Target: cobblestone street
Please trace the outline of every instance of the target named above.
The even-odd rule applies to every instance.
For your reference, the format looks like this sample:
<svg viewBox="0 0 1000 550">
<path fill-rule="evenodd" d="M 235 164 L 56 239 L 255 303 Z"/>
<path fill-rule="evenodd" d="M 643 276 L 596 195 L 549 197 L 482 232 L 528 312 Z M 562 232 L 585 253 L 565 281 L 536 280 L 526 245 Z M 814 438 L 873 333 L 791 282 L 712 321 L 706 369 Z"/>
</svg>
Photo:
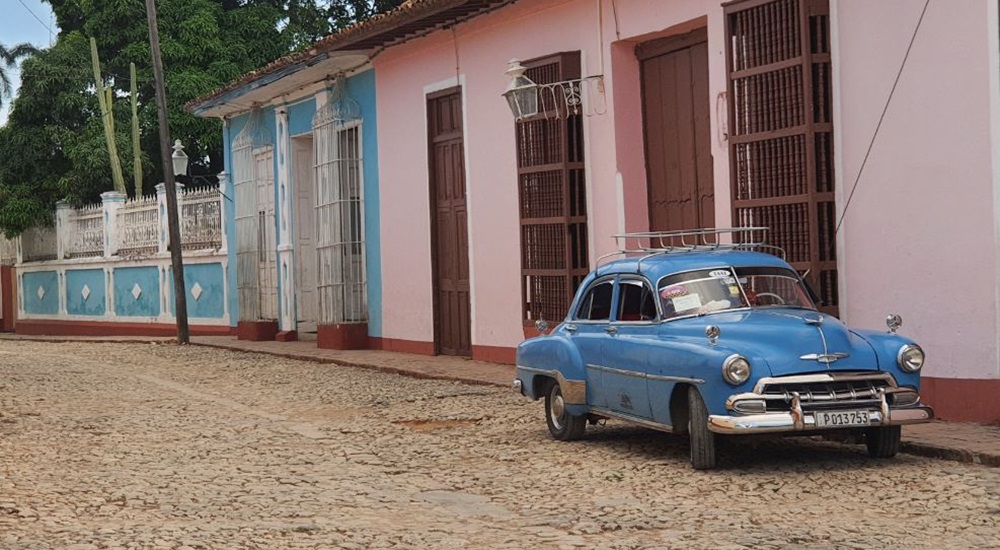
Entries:
<svg viewBox="0 0 1000 550">
<path fill-rule="evenodd" d="M 802 438 L 726 445 L 720 470 L 704 473 L 689 468 L 686 440 L 614 422 L 591 428 L 585 441 L 564 444 L 549 439 L 540 403 L 531 403 L 508 390 L 199 347 L 152 344 L 103 344 L 0 341 L 0 547 L 7 550 L 137 548 L 191 549 L 374 548 L 597 548 L 606 549 L 675 548 L 1000 548 L 1000 469 L 901 455 L 887 462 L 868 459 L 861 445 L 843 445 Z"/>
</svg>

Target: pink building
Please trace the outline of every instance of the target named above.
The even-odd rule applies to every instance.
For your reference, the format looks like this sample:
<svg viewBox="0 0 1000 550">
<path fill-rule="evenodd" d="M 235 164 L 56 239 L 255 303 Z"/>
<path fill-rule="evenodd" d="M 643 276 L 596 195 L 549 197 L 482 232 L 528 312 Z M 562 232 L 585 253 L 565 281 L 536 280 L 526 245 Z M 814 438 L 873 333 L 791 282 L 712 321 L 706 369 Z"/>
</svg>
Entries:
<svg viewBox="0 0 1000 550">
<path fill-rule="evenodd" d="M 1000 87 L 997 3 L 985 1 L 930 4 L 915 33 L 925 3 L 918 0 L 748 0 L 726 3 L 691 0 L 603 0 L 427 1 L 406 4 L 396 13 L 421 30 L 371 55 L 376 74 L 382 246 L 383 316 L 381 347 L 412 352 L 456 354 L 507 362 L 536 319 L 561 320 L 575 283 L 613 246 L 612 233 L 751 224 L 771 226 L 771 238 L 821 295 L 825 308 L 857 326 L 880 327 L 889 312 L 903 315 L 905 332 L 928 350 L 924 395 L 945 419 L 999 421 L 998 290 Z M 543 114 L 517 123 L 502 94 L 511 80 L 505 72 L 511 59 L 519 59 L 541 91 Z M 855 182 L 897 74 L 901 75 L 860 179 Z M 581 106 L 564 97 L 578 89 Z M 911 38 L 914 44 L 900 73 Z"/>
</svg>

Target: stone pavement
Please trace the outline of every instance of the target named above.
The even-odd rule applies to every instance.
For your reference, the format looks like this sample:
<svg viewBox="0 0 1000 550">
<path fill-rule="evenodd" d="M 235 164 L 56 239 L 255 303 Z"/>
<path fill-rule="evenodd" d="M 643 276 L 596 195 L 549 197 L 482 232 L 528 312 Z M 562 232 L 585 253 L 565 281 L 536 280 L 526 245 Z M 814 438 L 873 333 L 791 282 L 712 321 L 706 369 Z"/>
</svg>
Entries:
<svg viewBox="0 0 1000 550">
<path fill-rule="evenodd" d="M 255 342 L 239 340 L 234 337 L 192 337 L 192 344 L 236 351 L 263 353 L 286 358 L 341 365 L 368 368 L 420 378 L 454 380 L 472 384 L 510 386 L 515 371 L 512 366 L 446 356 L 427 356 L 375 350 L 342 351 L 319 349 L 314 342 L 279 342 L 275 341 Z M 904 427 L 902 450 L 911 454 L 1000 467 L 1000 426 L 940 421 Z M 167 341 L 171 339 L 142 337 L 44 337 L 0 335 L 0 339 L 17 339 L 51 341 L 125 342 L 144 341 Z"/>
<path fill-rule="evenodd" d="M 863 447 L 805 438 L 731 439 L 724 442 L 718 470 L 704 472 L 691 469 L 687 439 L 613 421 L 588 427 L 583 441 L 554 441 L 546 429 L 542 404 L 525 400 L 505 387 L 401 376 L 367 368 L 346 367 L 215 348 L 166 344 L 55 343 L 0 339 L 0 547 L 4 550 L 441 550 L 470 548 L 572 550 L 790 550 L 1000 548 L 1000 469 L 902 454 L 891 460 L 869 459 Z"/>
</svg>

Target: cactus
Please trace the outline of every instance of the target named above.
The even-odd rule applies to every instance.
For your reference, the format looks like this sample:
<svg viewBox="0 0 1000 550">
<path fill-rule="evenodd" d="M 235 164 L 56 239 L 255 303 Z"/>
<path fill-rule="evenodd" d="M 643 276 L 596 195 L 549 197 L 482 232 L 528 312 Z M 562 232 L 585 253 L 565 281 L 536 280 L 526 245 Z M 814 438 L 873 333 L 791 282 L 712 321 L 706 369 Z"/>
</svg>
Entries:
<svg viewBox="0 0 1000 550">
<path fill-rule="evenodd" d="M 137 75 L 135 63 L 130 63 L 130 73 L 131 83 L 130 92 L 131 96 L 132 130 L 133 164 L 135 196 L 137 198 L 143 195 L 142 169 L 140 139 L 140 130 L 138 113 L 137 90 Z"/>
<path fill-rule="evenodd" d="M 101 77 L 98 53 L 95 39 L 91 37 L 90 41 L 92 60 L 95 80 L 96 94 L 98 98 L 110 161 L 112 178 L 115 192 L 126 193 L 122 170 L 115 141 L 114 122 L 112 107 L 112 100 L 113 94 L 111 89 L 105 85 Z"/>
</svg>

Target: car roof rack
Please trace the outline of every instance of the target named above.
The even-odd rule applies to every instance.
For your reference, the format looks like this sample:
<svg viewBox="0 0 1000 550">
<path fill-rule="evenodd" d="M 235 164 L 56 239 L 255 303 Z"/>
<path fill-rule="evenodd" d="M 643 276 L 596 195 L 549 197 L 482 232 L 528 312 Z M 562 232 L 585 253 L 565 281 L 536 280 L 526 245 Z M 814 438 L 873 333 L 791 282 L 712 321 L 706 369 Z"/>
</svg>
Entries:
<svg viewBox="0 0 1000 550">
<path fill-rule="evenodd" d="M 615 256 L 643 255 L 639 262 L 655 255 L 692 252 L 697 251 L 732 250 L 763 251 L 785 259 L 785 251 L 779 247 L 766 244 L 766 238 L 769 228 L 765 227 L 738 227 L 736 228 L 713 228 L 651 232 L 624 233 L 611 235 L 616 241 L 618 250 L 601 256 L 597 260 L 596 265 L 600 266 L 602 260 Z"/>
</svg>

